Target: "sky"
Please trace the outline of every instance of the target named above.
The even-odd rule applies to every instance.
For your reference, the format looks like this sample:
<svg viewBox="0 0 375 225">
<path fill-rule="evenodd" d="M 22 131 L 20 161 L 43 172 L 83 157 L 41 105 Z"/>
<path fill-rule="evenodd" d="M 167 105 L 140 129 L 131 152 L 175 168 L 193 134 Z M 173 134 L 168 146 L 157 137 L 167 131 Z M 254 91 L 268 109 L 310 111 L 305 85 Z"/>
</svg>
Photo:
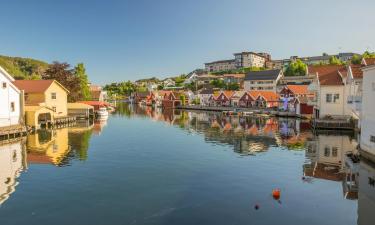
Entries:
<svg viewBox="0 0 375 225">
<path fill-rule="evenodd" d="M 203 68 L 205 62 L 233 58 L 233 53 L 242 51 L 269 52 L 274 60 L 293 56 L 309 56 L 320 55 L 324 52 L 331 54 L 342 52 L 356 52 L 361 53 L 366 50 L 375 51 L 375 0 L 316 0 L 312 1 L 290 0 L 127 0 L 68 0 L 62 1 L 54 0 L 0 0 L 1 9 L 0 18 L 0 55 L 29 57 L 50 62 L 54 61 L 67 62 L 73 66 L 81 61 L 85 64 L 91 83 L 100 84 L 151 77 L 155 76 L 161 78 L 187 73 L 197 68 Z"/>
</svg>

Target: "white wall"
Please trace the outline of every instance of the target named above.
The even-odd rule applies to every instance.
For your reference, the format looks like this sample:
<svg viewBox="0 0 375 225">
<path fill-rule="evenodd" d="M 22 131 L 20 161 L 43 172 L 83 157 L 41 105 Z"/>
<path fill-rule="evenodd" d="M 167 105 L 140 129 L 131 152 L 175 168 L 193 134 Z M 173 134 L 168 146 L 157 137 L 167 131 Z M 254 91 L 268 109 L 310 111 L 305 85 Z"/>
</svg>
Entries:
<svg viewBox="0 0 375 225">
<path fill-rule="evenodd" d="M 17 183 L 16 179 L 19 177 L 20 173 L 24 168 L 24 160 L 22 152 L 23 147 L 22 149 L 23 141 L 18 142 L 0 146 L 0 202 L 0 206 L 9 196 L 13 192 Z"/>
<path fill-rule="evenodd" d="M 0 67 L 0 127 L 2 127 L 19 124 L 20 116 L 21 116 L 20 97 L 20 92 L 11 82 L 11 81 L 2 69 Z M 14 102 L 15 106 L 15 111 L 11 113 L 11 102 Z M 6 88 L 3 88 L 3 82 L 7 83 L 6 84 Z"/>
<path fill-rule="evenodd" d="M 361 147 L 362 149 L 371 153 L 375 155 L 375 142 L 370 141 L 371 136 L 375 136 L 375 67 L 370 67 L 372 68 L 364 69 L 363 79 L 362 94 L 362 104 L 361 127 Z"/>
<path fill-rule="evenodd" d="M 320 118 L 321 117 L 323 117 L 327 115 L 347 115 L 346 110 L 345 86 L 343 85 L 341 86 L 320 86 L 319 99 Z M 339 99 L 336 103 L 330 102 L 332 103 L 327 103 L 326 100 L 326 95 L 328 94 L 338 94 L 340 95 Z M 344 103 L 345 100 L 345 105 Z"/>
</svg>

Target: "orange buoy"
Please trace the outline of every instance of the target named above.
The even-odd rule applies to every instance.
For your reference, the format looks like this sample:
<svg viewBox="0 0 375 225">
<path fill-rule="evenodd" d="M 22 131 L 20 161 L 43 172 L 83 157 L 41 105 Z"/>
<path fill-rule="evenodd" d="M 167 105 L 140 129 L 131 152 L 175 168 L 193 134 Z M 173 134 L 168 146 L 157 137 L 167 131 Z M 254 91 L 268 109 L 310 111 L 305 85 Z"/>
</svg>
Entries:
<svg viewBox="0 0 375 225">
<path fill-rule="evenodd" d="M 272 195 L 275 200 L 279 200 L 280 199 L 281 193 L 280 189 L 273 189 L 272 191 Z"/>
</svg>

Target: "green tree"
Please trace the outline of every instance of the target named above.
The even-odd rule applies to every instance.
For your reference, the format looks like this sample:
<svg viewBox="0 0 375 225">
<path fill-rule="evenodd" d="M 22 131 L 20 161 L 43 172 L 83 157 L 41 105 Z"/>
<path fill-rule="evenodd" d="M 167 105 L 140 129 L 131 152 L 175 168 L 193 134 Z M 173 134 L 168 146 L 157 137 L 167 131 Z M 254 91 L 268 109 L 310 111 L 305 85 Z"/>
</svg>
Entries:
<svg viewBox="0 0 375 225">
<path fill-rule="evenodd" d="M 180 94 L 181 105 L 184 106 L 186 102 L 186 98 L 184 94 L 182 94 L 181 96 Z"/>
<path fill-rule="evenodd" d="M 216 88 L 220 88 L 221 89 L 225 88 L 226 85 L 225 84 L 223 80 L 219 79 L 214 79 L 216 80 L 213 80 L 209 83 L 212 85 Z"/>
<path fill-rule="evenodd" d="M 82 100 L 87 100 L 91 99 L 91 94 L 89 88 L 89 83 L 85 68 L 83 63 L 78 63 L 76 67 L 74 69 L 74 73 L 76 77 L 77 77 L 79 81 L 80 91 L 80 96 Z"/>
<path fill-rule="evenodd" d="M 290 64 L 287 68 L 285 72 L 285 75 L 288 76 L 302 76 L 306 75 L 306 65 L 307 64 L 303 63 L 299 58 L 291 63 Z"/>
<path fill-rule="evenodd" d="M 80 83 L 77 76 L 74 75 L 74 70 L 71 69 L 69 64 L 67 63 L 53 62 L 48 68 L 43 75 L 43 79 L 52 79 L 57 81 L 70 91 L 69 95 L 68 96 L 68 100 L 69 102 L 73 102 L 79 100 L 81 95 L 80 88 Z"/>
<path fill-rule="evenodd" d="M 365 51 L 362 56 L 364 58 L 375 58 L 375 52 L 373 52 Z"/>
<path fill-rule="evenodd" d="M 329 60 L 329 64 L 332 65 L 342 65 L 345 63 L 343 62 L 335 56 L 331 56 Z"/>
<path fill-rule="evenodd" d="M 240 89 L 240 87 L 238 83 L 229 83 L 227 86 L 227 90 L 232 90 L 236 91 Z"/>
<path fill-rule="evenodd" d="M 361 64 L 361 57 L 357 55 L 354 55 L 351 59 L 351 63 L 357 65 Z"/>
</svg>

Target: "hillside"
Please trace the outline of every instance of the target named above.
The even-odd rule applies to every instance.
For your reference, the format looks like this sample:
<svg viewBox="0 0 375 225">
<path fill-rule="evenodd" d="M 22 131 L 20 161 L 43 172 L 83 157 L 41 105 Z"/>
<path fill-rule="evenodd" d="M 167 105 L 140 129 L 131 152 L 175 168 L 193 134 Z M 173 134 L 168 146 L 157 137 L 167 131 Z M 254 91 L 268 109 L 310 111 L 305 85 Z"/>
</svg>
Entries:
<svg viewBox="0 0 375 225">
<path fill-rule="evenodd" d="M 42 61 L 29 58 L 14 57 L 4 56 L 0 55 L 0 66 L 2 67 L 11 75 L 16 79 L 40 79 L 42 74 L 47 69 L 48 65 L 48 63 Z"/>
</svg>

